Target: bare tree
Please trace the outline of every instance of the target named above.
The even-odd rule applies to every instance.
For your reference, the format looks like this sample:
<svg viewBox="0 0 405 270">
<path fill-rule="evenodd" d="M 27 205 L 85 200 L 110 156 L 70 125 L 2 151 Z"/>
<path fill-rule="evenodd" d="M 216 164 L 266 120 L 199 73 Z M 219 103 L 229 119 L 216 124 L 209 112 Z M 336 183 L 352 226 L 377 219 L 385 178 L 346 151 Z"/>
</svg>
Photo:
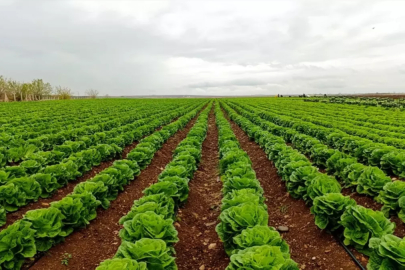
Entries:
<svg viewBox="0 0 405 270">
<path fill-rule="evenodd" d="M 91 98 L 95 98 L 99 95 L 99 91 L 95 89 L 90 89 L 86 91 L 86 95 L 90 97 Z"/>
<path fill-rule="evenodd" d="M 59 99 L 70 99 L 72 97 L 73 93 L 71 89 L 66 87 L 57 86 L 56 88 L 55 86 L 55 92 Z"/>
<path fill-rule="evenodd" d="M 2 76 L 0 76 L 0 99 L 3 94 L 4 96 L 4 97 L 3 101 L 6 102 L 8 101 L 8 98 L 7 93 L 9 89 L 8 80 Z"/>
<path fill-rule="evenodd" d="M 17 95 L 21 92 L 22 86 L 22 84 L 14 80 L 9 80 L 8 83 L 8 89 L 9 93 L 13 95 L 13 101 L 17 101 Z"/>
</svg>

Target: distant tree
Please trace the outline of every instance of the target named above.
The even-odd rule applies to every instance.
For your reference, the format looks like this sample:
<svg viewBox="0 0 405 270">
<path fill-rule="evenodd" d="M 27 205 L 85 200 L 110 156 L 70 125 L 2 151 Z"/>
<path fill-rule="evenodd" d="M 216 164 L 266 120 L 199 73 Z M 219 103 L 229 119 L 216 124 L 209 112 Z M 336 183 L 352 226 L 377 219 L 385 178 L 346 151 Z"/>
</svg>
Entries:
<svg viewBox="0 0 405 270">
<path fill-rule="evenodd" d="M 48 96 L 51 95 L 52 91 L 52 86 L 48 83 L 44 83 L 42 79 L 35 79 L 37 80 L 33 80 L 31 84 L 32 86 L 32 93 L 31 93 L 33 101 L 34 100 L 40 100 L 44 98 L 44 96 Z"/>
<path fill-rule="evenodd" d="M 59 99 L 69 99 L 71 98 L 73 93 L 71 89 L 66 87 L 57 86 L 56 88 L 55 86 L 55 92 Z"/>
<path fill-rule="evenodd" d="M 94 98 L 94 99 L 99 95 L 99 91 L 95 89 L 90 89 L 86 91 L 86 95 L 90 97 L 90 98 Z"/>
<path fill-rule="evenodd" d="M 9 89 L 8 80 L 2 76 L 0 76 L 0 98 L 3 97 L 3 101 L 5 102 L 9 100 L 8 99 L 7 93 Z"/>
<path fill-rule="evenodd" d="M 22 85 L 20 82 L 13 80 L 9 80 L 8 83 L 8 91 L 13 97 L 13 101 L 17 101 L 17 95 L 19 95 L 21 91 Z M 20 98 L 21 100 L 21 97 Z"/>
</svg>

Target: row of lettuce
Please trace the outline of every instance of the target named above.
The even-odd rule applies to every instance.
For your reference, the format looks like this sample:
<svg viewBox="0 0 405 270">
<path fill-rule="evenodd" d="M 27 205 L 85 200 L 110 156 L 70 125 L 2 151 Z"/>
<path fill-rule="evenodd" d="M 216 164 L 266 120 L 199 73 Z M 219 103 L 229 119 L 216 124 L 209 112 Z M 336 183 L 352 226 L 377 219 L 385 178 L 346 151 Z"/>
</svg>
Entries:
<svg viewBox="0 0 405 270">
<path fill-rule="evenodd" d="M 257 124 L 265 128 L 274 134 L 282 137 L 289 143 L 293 143 L 294 147 L 304 154 L 310 156 L 313 163 L 322 168 L 326 168 L 327 173 L 337 177 L 345 187 L 355 187 L 358 193 L 370 196 L 383 205 L 382 210 L 387 217 L 393 214 L 398 216 L 405 223 L 405 181 L 394 181 L 382 170 L 374 166 L 367 166 L 360 163 L 360 155 L 352 156 L 336 149 L 330 148 L 318 139 L 302 133 L 306 133 L 300 124 L 294 124 L 292 128 L 277 125 L 269 121 L 264 120 L 266 112 L 256 111 L 250 107 L 228 103 L 234 108 L 240 111 L 243 110 L 243 115 L 247 117 Z M 397 165 L 403 167 L 400 161 L 396 162 L 391 162 L 388 170 L 393 170 L 397 172 Z M 363 152 L 370 153 L 358 146 L 354 151 L 357 153 Z M 382 156 L 389 159 L 393 153 L 389 153 Z M 327 138 L 331 138 L 333 134 L 327 136 Z M 373 153 L 377 152 L 378 150 L 373 151 Z"/>
<path fill-rule="evenodd" d="M 164 110 L 159 113 L 152 111 L 151 116 L 146 118 L 124 126 L 110 133 L 102 140 L 98 140 L 96 145 L 92 145 L 94 141 L 90 142 L 86 145 L 84 141 L 70 142 L 70 148 L 66 147 L 64 152 L 55 150 L 34 154 L 32 159 L 23 162 L 18 166 L 12 166 L 8 167 L 4 170 L 0 170 L 0 226 L 4 224 L 6 212 L 13 212 L 33 201 L 50 196 L 57 190 L 75 179 L 99 164 L 103 161 L 111 160 L 116 157 L 123 151 L 123 147 L 132 143 L 151 133 L 157 128 L 170 122 L 175 118 L 184 114 L 188 111 L 194 109 L 198 105 L 192 105 L 172 110 Z M 72 151 L 73 146 L 82 150 L 76 151 Z M 50 160 L 55 164 L 49 166 Z M 63 146 L 69 146 L 66 142 Z"/>
<path fill-rule="evenodd" d="M 174 244 L 178 242 L 178 233 L 174 225 L 176 210 L 188 199 L 189 188 L 188 184 L 197 168 L 201 158 L 202 144 L 206 136 L 208 128 L 208 115 L 212 107 L 211 103 L 200 115 L 197 121 L 191 129 L 184 140 L 177 146 L 173 154 L 173 158 L 158 177 L 158 182 L 150 186 L 143 191 L 144 196 L 138 200 L 134 201 L 131 211 L 121 218 L 120 222 L 123 226 L 119 233 L 122 242 L 114 258 L 103 261 L 97 269 L 102 270 L 124 269 L 129 270 L 152 269 L 163 269 L 168 270 L 177 268 L 174 256 Z M 161 141 L 156 140 L 156 147 L 160 146 Z"/>
<path fill-rule="evenodd" d="M 266 117 L 271 118 L 276 118 L 275 120 L 283 124 L 290 123 L 289 127 L 293 127 L 295 123 L 305 126 L 305 130 L 314 136 L 318 133 L 325 133 L 329 134 L 329 138 L 317 136 L 332 146 L 349 152 L 355 153 L 353 148 L 362 147 L 367 153 L 362 152 L 358 153 L 366 162 L 380 166 L 385 169 L 395 159 L 403 159 L 405 144 L 404 128 L 399 128 L 388 125 L 378 125 L 368 123 L 368 127 L 363 126 L 366 122 L 355 121 L 355 123 L 351 123 L 350 116 L 342 117 L 333 114 L 328 116 L 327 108 L 325 112 L 319 111 L 317 115 L 310 109 L 305 110 L 305 108 L 298 110 L 293 105 L 286 108 L 280 105 L 276 106 L 270 106 L 266 105 L 262 106 L 253 106 L 258 109 L 266 112 Z M 404 173 L 404 168 L 398 167 L 399 172 L 394 172 L 394 174 L 404 177 L 399 173 Z M 400 129 L 394 133 L 390 129 Z M 374 150 L 374 155 L 371 154 Z"/>
<path fill-rule="evenodd" d="M 370 131 L 370 133 L 375 133 L 381 136 L 386 137 L 399 138 L 404 139 L 405 123 L 403 119 L 403 112 L 397 112 L 382 110 L 373 111 L 364 107 L 357 108 L 357 107 L 337 105 L 309 104 L 293 102 L 289 105 L 294 105 L 294 108 L 289 108 L 286 112 L 294 115 L 301 114 L 299 118 L 308 117 L 312 120 L 323 120 L 333 118 L 336 120 L 332 123 L 328 124 L 332 126 L 344 124 L 345 122 L 347 127 L 362 127 L 357 131 L 361 133 L 365 131 Z M 278 107 L 282 105 L 280 104 L 275 106 Z M 264 105 L 267 103 L 261 103 Z"/>
<path fill-rule="evenodd" d="M 156 106 L 148 109 L 147 105 L 139 106 L 135 110 L 124 106 L 118 106 L 122 109 L 117 112 L 105 115 L 99 114 L 95 111 L 84 120 L 74 118 L 69 121 L 61 121 L 63 125 L 59 127 L 52 121 L 44 123 L 40 126 L 41 130 L 37 132 L 31 132 L 29 128 L 25 128 L 13 135 L 9 132 L 0 133 L 0 167 L 23 160 L 31 160 L 36 157 L 33 154 L 41 151 L 40 155 L 45 157 L 49 156 L 48 152 L 53 149 L 59 152 L 74 151 L 82 148 L 86 145 L 99 143 L 111 134 L 118 134 L 124 126 L 145 118 L 151 115 L 152 111 L 158 113 L 159 109 L 168 110 L 178 107 L 174 104 L 166 104 L 162 103 L 161 106 Z"/>
<path fill-rule="evenodd" d="M 366 138 L 370 133 L 364 130 L 363 134 L 351 135 L 341 129 L 330 127 L 325 123 L 320 122 L 312 123 L 306 119 L 300 120 L 298 117 L 284 116 L 277 112 L 269 112 L 268 110 L 253 106 L 250 108 L 259 112 L 261 117 L 282 126 L 293 128 L 300 132 L 314 137 L 333 148 L 338 149 L 357 158 L 360 162 L 381 168 L 388 174 L 405 178 L 405 151 L 402 146 L 398 145 L 394 142 L 390 144 L 387 140 L 383 143 L 375 142 L 375 140 Z M 401 140 L 397 139 L 389 138 L 390 141 Z M 374 135 L 379 138 L 385 138 L 378 135 Z M 336 120 L 330 119 L 328 123 Z M 362 130 L 359 126 L 357 130 Z"/>
<path fill-rule="evenodd" d="M 403 149 L 405 148 L 405 138 L 404 131 L 405 127 L 402 125 L 398 127 L 404 117 L 403 116 L 403 112 L 399 113 L 393 113 L 393 118 L 389 119 L 383 124 L 376 124 L 368 121 L 364 113 L 357 115 L 355 110 L 350 110 L 346 112 L 337 108 L 333 109 L 327 107 L 323 108 L 304 106 L 300 103 L 284 104 L 270 102 L 268 103 L 262 103 L 257 105 L 267 110 L 280 115 L 292 117 L 297 120 L 301 119 L 301 120 L 322 126 L 336 129 L 351 135 L 371 140 L 377 143 L 381 143 Z M 383 118 L 388 118 L 389 114 L 387 113 L 382 113 Z M 283 105 L 288 106 L 280 112 L 280 109 L 285 107 Z M 358 117 L 363 118 L 362 120 L 357 120 Z"/>
<path fill-rule="evenodd" d="M 19 220 L 0 232 L 0 269 L 20 269 L 26 259 L 34 257 L 37 253 L 46 251 L 54 245 L 60 242 L 76 229 L 86 226 L 92 219 L 96 218 L 96 211 L 98 207 L 108 208 L 111 201 L 115 199 L 120 191 L 136 177 L 151 161 L 154 155 L 162 146 L 164 142 L 187 124 L 202 108 L 204 103 L 182 116 L 177 120 L 165 126 L 160 130 L 145 138 L 128 154 L 127 159 L 116 160 L 112 166 L 104 170 L 91 179 L 76 186 L 73 192 L 61 200 L 51 203 L 51 207 L 28 211 L 21 220 Z"/>
<path fill-rule="evenodd" d="M 304 112 L 300 117 L 309 117 L 322 119 L 322 115 L 324 118 L 330 118 L 334 116 L 337 123 L 347 120 L 349 124 L 356 124 L 363 127 L 373 128 L 376 131 L 389 135 L 387 132 L 394 132 L 398 134 L 403 133 L 405 126 L 405 119 L 403 118 L 404 112 L 396 111 L 389 111 L 380 108 L 362 107 L 355 107 L 351 106 L 334 104 L 330 105 L 320 104 L 310 104 L 295 100 L 281 102 L 273 99 L 265 99 L 258 102 L 257 104 L 270 106 L 275 109 L 281 106 L 290 106 L 286 112 L 289 113 L 295 113 Z M 335 122 L 329 124 L 333 125 Z"/>
<path fill-rule="evenodd" d="M 216 122 L 219 134 L 220 170 L 221 178 L 223 185 L 223 196 L 221 208 L 220 221 L 216 228 L 217 233 L 224 244 L 225 250 L 230 257 L 230 263 L 226 270 L 249 269 L 298 269 L 297 265 L 294 261 L 290 259 L 290 253 L 288 244 L 283 240 L 278 232 L 272 227 L 268 227 L 269 215 L 268 217 L 267 207 L 264 202 L 263 190 L 252 167 L 252 164 L 246 152 L 242 150 L 238 141 L 232 130 L 231 126 L 225 118 L 218 104 L 215 106 Z"/>
<path fill-rule="evenodd" d="M 405 241 L 393 235 L 395 224 L 385 217 L 382 212 L 373 210 L 357 205 L 355 201 L 349 197 L 341 195 L 341 186 L 335 178 L 319 172 L 306 157 L 297 150 L 287 145 L 283 138 L 272 134 L 271 129 L 267 129 L 267 123 L 259 121 L 260 125 L 254 123 L 259 119 L 253 114 L 244 111 L 243 116 L 239 114 L 227 104 L 222 103 L 223 107 L 230 117 L 234 121 L 265 151 L 269 159 L 273 161 L 282 179 L 286 184 L 289 194 L 295 198 L 302 198 L 311 206 L 311 213 L 315 215 L 315 223 L 321 229 L 326 229 L 332 231 L 343 229 L 344 243 L 352 246 L 362 253 L 371 256 L 367 268 L 371 270 L 384 269 L 403 269 L 405 265 L 405 255 L 404 251 Z"/>
</svg>

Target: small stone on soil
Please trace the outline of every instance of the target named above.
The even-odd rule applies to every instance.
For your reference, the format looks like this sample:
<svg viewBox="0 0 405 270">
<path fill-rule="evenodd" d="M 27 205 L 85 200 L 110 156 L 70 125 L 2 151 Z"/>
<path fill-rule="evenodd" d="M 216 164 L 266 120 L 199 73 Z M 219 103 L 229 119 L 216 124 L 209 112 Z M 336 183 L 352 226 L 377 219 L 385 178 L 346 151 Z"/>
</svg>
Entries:
<svg viewBox="0 0 405 270">
<path fill-rule="evenodd" d="M 204 226 L 207 226 L 208 227 L 216 224 L 216 221 L 213 222 L 204 224 L 206 225 Z"/>
<path fill-rule="evenodd" d="M 217 244 L 215 243 L 211 243 L 208 247 L 208 249 L 215 249 Z"/>
<path fill-rule="evenodd" d="M 288 232 L 289 230 L 290 229 L 286 226 L 280 226 L 276 229 L 280 232 Z"/>
</svg>

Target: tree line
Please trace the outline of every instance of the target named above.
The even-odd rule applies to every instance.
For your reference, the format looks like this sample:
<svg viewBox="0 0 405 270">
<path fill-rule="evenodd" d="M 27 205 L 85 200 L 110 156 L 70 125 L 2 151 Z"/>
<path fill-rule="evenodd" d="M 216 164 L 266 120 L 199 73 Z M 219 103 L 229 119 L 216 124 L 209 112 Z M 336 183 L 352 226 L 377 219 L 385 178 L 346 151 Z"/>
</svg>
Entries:
<svg viewBox="0 0 405 270">
<path fill-rule="evenodd" d="M 49 83 L 45 82 L 41 79 L 35 79 L 30 82 L 21 82 L 11 79 L 5 77 L 0 75 L 0 101 L 34 101 L 54 99 L 69 99 L 74 95 L 71 89 L 67 87 L 57 86 L 53 86 Z M 98 94 L 99 94 L 97 90 L 91 89 L 86 91 L 86 95 L 91 98 L 96 98 Z"/>
</svg>

